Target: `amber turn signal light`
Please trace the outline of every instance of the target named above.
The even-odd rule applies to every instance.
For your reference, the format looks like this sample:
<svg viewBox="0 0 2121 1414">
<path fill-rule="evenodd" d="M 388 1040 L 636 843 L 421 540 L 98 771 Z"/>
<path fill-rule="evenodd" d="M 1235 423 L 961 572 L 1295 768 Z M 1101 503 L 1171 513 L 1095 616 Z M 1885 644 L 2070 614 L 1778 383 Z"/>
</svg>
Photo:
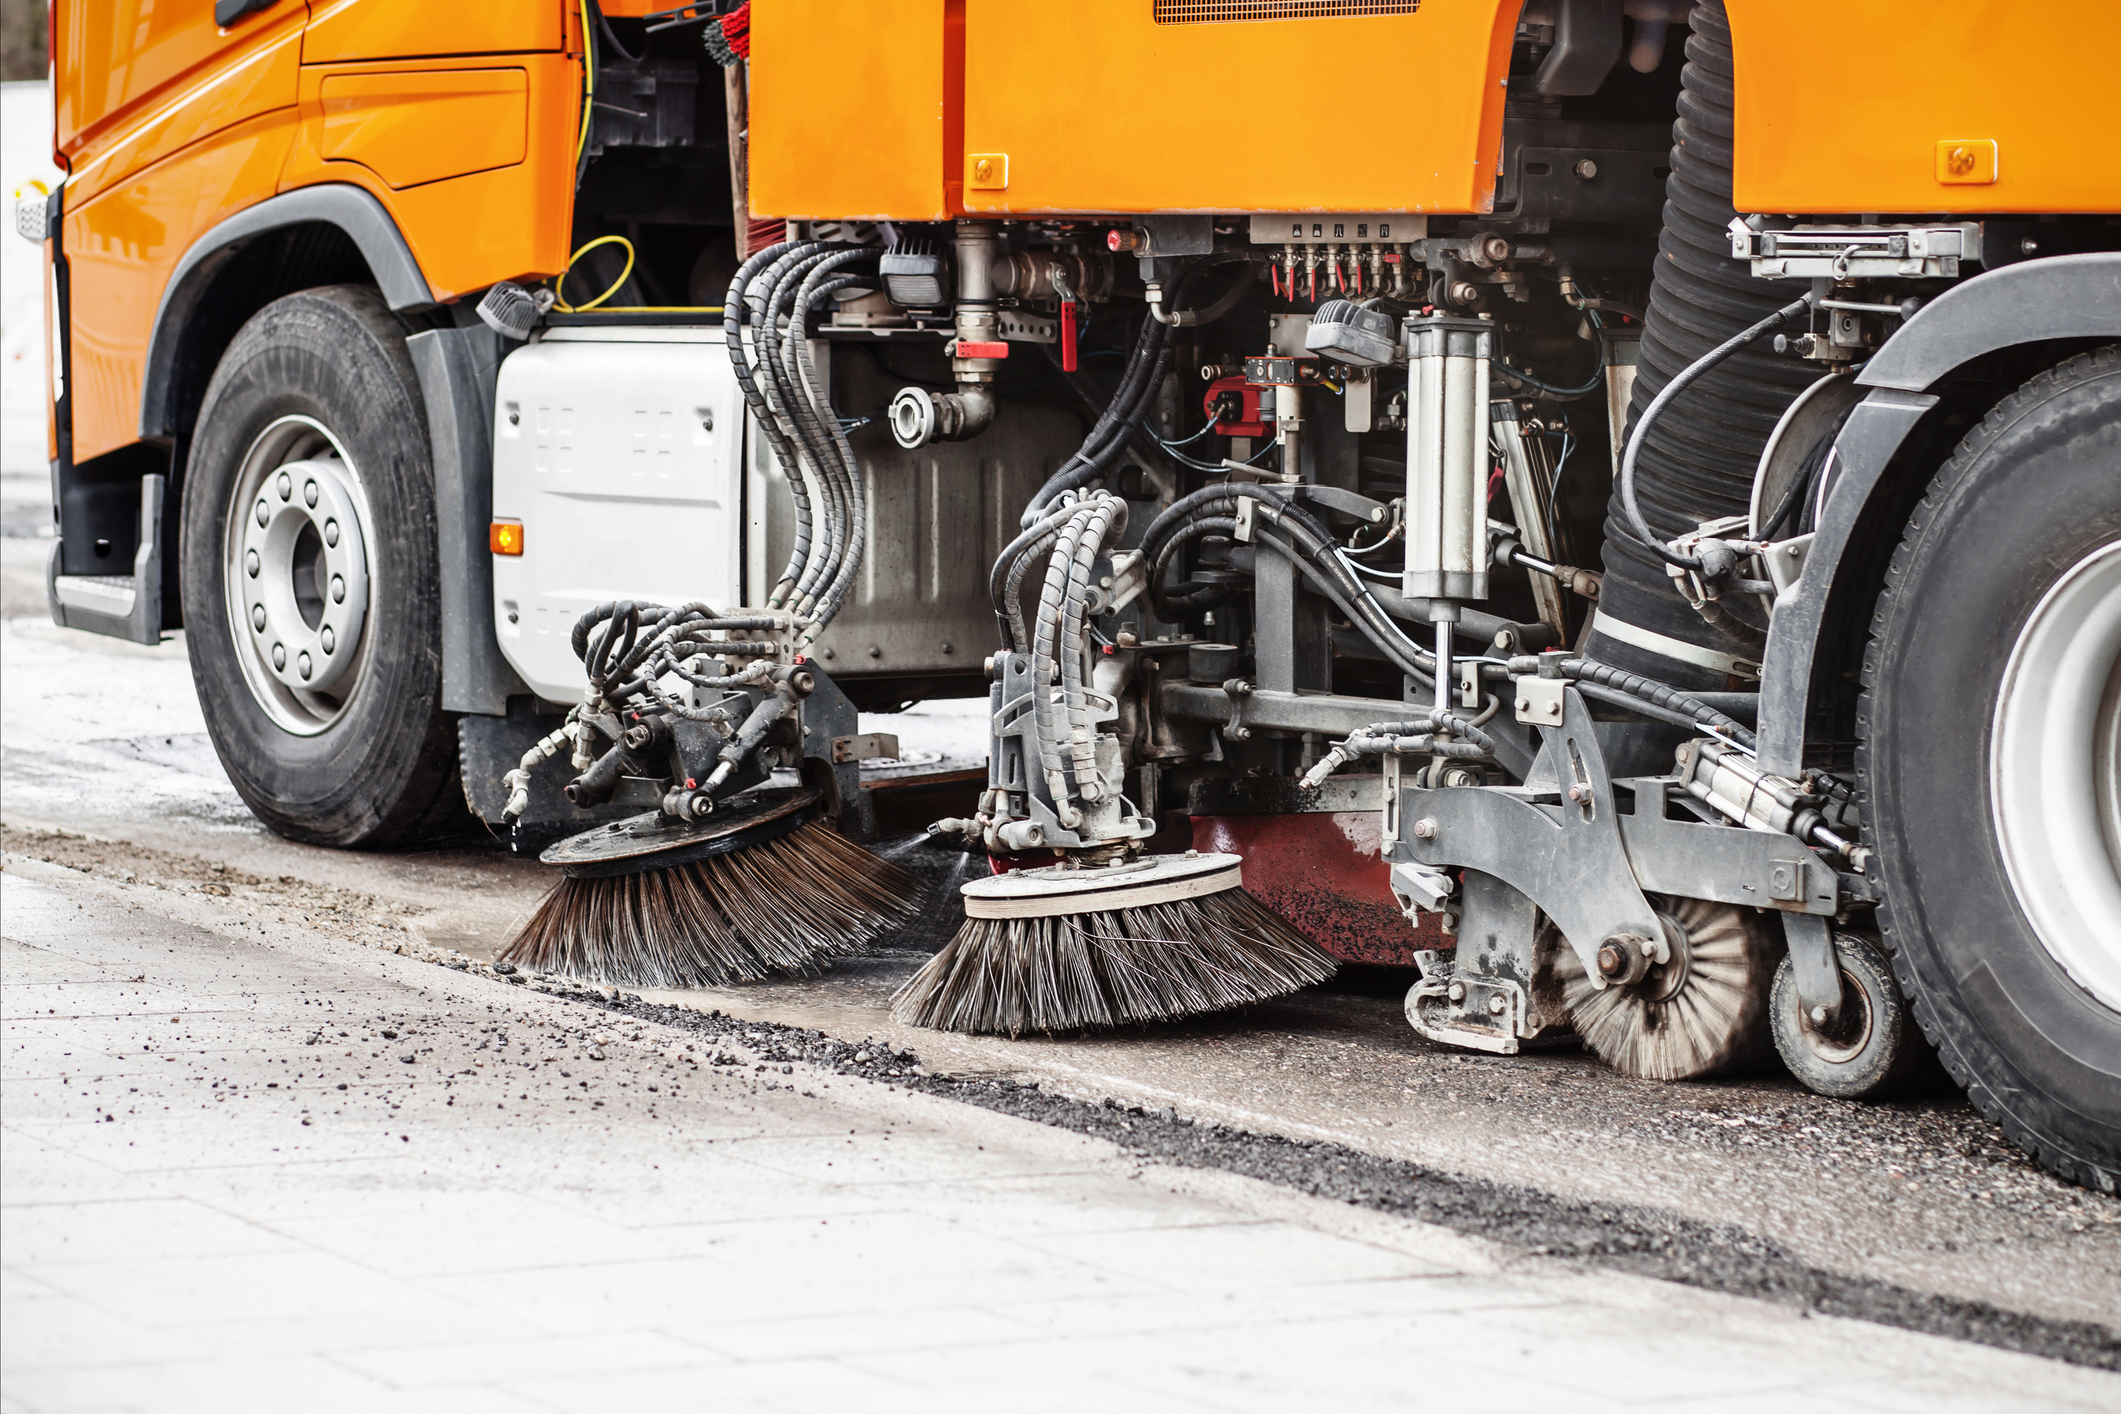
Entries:
<svg viewBox="0 0 2121 1414">
<path fill-rule="evenodd" d="M 524 551 L 524 527 L 520 521 L 510 520 L 493 520 L 490 525 L 490 550 L 494 555 L 520 556 Z"/>
</svg>

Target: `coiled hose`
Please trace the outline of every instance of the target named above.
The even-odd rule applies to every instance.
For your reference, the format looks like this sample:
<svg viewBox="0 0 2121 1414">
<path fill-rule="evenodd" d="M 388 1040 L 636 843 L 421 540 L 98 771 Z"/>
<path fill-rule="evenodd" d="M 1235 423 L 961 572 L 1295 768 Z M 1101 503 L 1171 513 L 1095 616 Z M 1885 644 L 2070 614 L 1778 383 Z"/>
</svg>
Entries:
<svg viewBox="0 0 2121 1414">
<path fill-rule="evenodd" d="M 1752 279 L 1744 263 L 1731 258 L 1727 225 L 1732 218 L 1733 60 L 1724 0 L 1704 0 L 1692 10 L 1659 250 L 1630 405 L 1630 428 L 1667 384 L 1703 354 L 1782 307 L 1790 293 L 1775 283 Z M 1745 511 L 1759 454 L 1780 415 L 1816 374 L 1813 369 L 1755 346 L 1734 354 L 1674 401 L 1646 434 L 1638 458 L 1636 490 L 1645 520 L 1659 539 L 1668 542 L 1707 520 Z M 1705 623 L 1674 586 L 1659 555 L 1634 536 L 1617 492 L 1608 509 L 1599 615 L 1716 652 L 1732 652 L 1734 639 Z M 1584 650 L 1596 659 L 1703 691 L 1723 686 L 1723 674 L 1594 631 Z"/>
</svg>

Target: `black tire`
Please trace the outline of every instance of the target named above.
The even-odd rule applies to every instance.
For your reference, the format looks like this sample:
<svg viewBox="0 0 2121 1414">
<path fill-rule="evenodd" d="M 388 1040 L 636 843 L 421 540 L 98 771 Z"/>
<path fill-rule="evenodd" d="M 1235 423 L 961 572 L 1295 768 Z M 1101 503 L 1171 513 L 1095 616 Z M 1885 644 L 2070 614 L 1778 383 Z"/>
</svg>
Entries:
<svg viewBox="0 0 2121 1414">
<path fill-rule="evenodd" d="M 1843 983 L 1841 1014 L 1829 1025 L 1814 1025 L 1797 995 L 1793 964 L 1786 955 L 1773 979 L 1769 1018 L 1776 1049 L 1792 1075 L 1814 1093 L 1842 1099 L 1885 1099 L 1926 1070 L 1932 1053 L 1922 1037 L 1881 949 L 1858 935 L 1837 932 L 1835 941 Z"/>
<path fill-rule="evenodd" d="M 218 364 L 204 398 L 184 475 L 180 546 L 180 586 L 193 676 L 210 736 L 235 788 L 263 823 L 291 840 L 336 847 L 382 847 L 436 838 L 460 827 L 467 814 L 458 782 L 455 718 L 440 709 L 440 613 L 434 483 L 422 400 L 402 328 L 374 289 L 342 285 L 304 291 L 271 303 L 242 327 Z M 357 642 L 339 646 L 352 663 L 339 698 L 299 704 L 260 676 L 247 623 L 229 601 L 232 502 L 244 480 L 255 478 L 265 441 L 290 430 L 341 454 L 365 500 L 362 531 L 369 597 Z"/>
<path fill-rule="evenodd" d="M 1858 761 L 1866 820 L 1886 898 L 1880 921 L 1898 981 L 1948 1072 L 2009 1137 L 2058 1174 L 2110 1193 L 2121 1175 L 2121 1015 L 2072 977 L 2041 940 L 2007 873 L 1990 778 L 1992 724 L 2014 646 L 2051 588 L 2121 534 L 2121 346 L 2079 355 L 2031 380 L 1996 407 L 1941 468 L 1907 526 L 1877 604 L 1865 664 Z"/>
</svg>

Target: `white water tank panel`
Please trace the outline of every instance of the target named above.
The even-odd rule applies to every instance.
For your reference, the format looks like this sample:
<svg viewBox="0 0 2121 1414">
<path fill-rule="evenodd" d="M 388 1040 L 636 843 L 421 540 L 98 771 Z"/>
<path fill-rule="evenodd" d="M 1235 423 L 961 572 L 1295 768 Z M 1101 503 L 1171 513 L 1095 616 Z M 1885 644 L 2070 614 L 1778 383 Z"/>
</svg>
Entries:
<svg viewBox="0 0 2121 1414">
<path fill-rule="evenodd" d="M 586 678 L 569 642 L 577 619 L 596 604 L 624 599 L 672 606 L 699 599 L 722 609 L 742 601 L 742 455 L 745 408 L 719 327 L 558 329 L 508 355 L 498 374 L 492 496 L 493 517 L 523 523 L 523 554 L 493 556 L 496 630 L 504 655 L 528 686 L 548 701 L 571 704 L 581 701 Z"/>
</svg>

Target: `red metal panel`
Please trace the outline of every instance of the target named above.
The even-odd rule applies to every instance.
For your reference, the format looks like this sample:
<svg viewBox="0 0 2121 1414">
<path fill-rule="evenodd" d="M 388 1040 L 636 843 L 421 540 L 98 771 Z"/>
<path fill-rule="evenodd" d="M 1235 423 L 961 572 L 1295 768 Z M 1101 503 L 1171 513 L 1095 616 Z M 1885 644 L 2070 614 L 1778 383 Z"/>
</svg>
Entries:
<svg viewBox="0 0 2121 1414">
<path fill-rule="evenodd" d="M 1380 859 L 1381 825 L 1378 811 L 1193 817 L 1193 848 L 1243 855 L 1245 888 L 1309 935 L 1330 954 L 1349 962 L 1413 967 L 1416 950 L 1453 948 L 1456 940 L 1442 933 L 1432 918 L 1417 929 L 1403 917 L 1387 886 L 1388 866 Z"/>
</svg>

